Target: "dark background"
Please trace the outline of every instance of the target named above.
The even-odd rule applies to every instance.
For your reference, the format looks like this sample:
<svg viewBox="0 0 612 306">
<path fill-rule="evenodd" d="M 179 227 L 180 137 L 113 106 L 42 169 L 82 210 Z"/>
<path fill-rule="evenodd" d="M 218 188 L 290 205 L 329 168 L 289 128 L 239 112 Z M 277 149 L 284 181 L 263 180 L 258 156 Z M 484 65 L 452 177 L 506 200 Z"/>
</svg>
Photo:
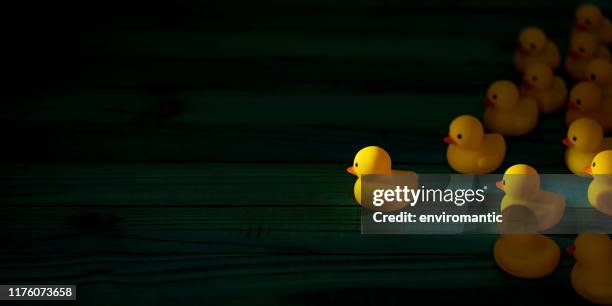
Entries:
<svg viewBox="0 0 612 306">
<path fill-rule="evenodd" d="M 526 25 L 540 25 L 564 52 L 576 1 L 373 1 L 369 0 L 155 1 L 22 2 L 8 6 L 4 40 L 6 88 L 0 113 L 3 162 L 0 166 L 0 284 L 78 284 L 78 305 L 112 305 L 120 302 L 135 305 L 195 304 L 308 305 L 316 304 L 405 305 L 418 301 L 449 304 L 581 303 L 568 281 L 573 260 L 565 256 L 557 273 L 543 280 L 519 281 L 499 271 L 491 258 L 494 236 L 376 236 L 360 234 L 359 209 L 352 196 L 354 178 L 344 172 L 361 146 L 379 145 L 390 151 L 395 167 L 425 173 L 448 173 L 443 138 L 453 117 L 467 113 L 481 116 L 485 88 L 496 79 L 520 80 L 511 63 L 517 32 Z M 526 162 L 544 173 L 566 173 L 560 140 L 566 135 L 561 113 L 543 118 L 537 130 L 527 137 L 509 140 L 505 166 Z M 556 236 L 562 248 L 574 237 Z"/>
</svg>

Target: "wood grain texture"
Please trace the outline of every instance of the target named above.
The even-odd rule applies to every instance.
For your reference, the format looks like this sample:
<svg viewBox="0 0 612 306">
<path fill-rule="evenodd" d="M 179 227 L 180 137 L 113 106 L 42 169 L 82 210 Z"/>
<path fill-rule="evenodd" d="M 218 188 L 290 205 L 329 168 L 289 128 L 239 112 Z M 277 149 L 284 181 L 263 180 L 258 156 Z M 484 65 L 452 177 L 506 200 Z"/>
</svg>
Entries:
<svg viewBox="0 0 612 306">
<path fill-rule="evenodd" d="M 483 115 L 482 99 L 487 85 L 498 79 L 521 80 L 510 65 L 517 32 L 526 25 L 542 26 L 564 54 L 575 1 L 484 1 L 324 0 L 128 1 L 111 0 L 96 4 L 65 1 L 41 4 L 34 10 L 26 3 L 17 3 L 28 15 L 16 19 L 20 32 L 11 33 L 7 42 L 10 62 L 5 71 L 10 76 L 0 117 L 2 159 L 0 180 L 0 284 L 78 284 L 78 305 L 344 305 L 458 304 L 462 305 L 583 304 L 568 282 L 573 261 L 564 255 L 559 269 L 549 278 L 531 281 L 517 280 L 499 271 L 490 255 L 495 236 L 360 235 L 360 211 L 351 194 L 354 178 L 344 172 L 359 147 L 376 144 L 389 150 L 395 167 L 425 173 L 448 173 L 443 138 L 452 119 L 459 114 Z M 534 134 L 508 141 L 508 155 L 500 171 L 515 163 L 529 163 L 543 173 L 566 173 L 561 142 L 566 133 L 561 113 L 543 118 Z M 573 236 L 554 236 L 561 248 L 572 243 Z M 595 1 L 608 11 L 611 3 Z"/>
</svg>

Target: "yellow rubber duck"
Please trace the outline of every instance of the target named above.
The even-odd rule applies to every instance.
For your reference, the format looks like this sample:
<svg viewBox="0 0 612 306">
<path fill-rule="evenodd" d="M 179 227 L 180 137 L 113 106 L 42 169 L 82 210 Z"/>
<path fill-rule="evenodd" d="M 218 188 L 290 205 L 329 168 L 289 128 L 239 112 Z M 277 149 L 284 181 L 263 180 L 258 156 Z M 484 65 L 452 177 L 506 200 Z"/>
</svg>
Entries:
<svg viewBox="0 0 612 306">
<path fill-rule="evenodd" d="M 603 233 L 588 232 L 580 234 L 575 241 L 573 246 L 568 247 L 568 253 L 575 258 L 575 264 L 571 272 L 571 282 L 574 289 L 580 296 L 594 304 L 605 305 L 612 305 L 612 242 L 609 236 Z"/>
<path fill-rule="evenodd" d="M 518 206 L 514 206 L 503 212 L 503 222 L 499 224 L 500 228 L 500 238 L 495 242 L 493 253 L 496 264 L 503 270 L 509 274 L 520 278 L 531 279 L 544 277 L 550 274 L 556 269 L 559 264 L 561 251 L 555 242 L 551 239 L 543 235 L 536 233 L 533 212 L 524 207 Z M 518 216 L 512 218 L 512 212 L 519 211 Z M 514 227 L 510 229 L 503 229 L 503 227 Z M 528 213 L 520 212 L 527 211 Z M 516 225 L 518 222 L 520 226 Z"/>
<path fill-rule="evenodd" d="M 349 173 L 358 177 L 354 187 L 354 195 L 357 202 L 361 205 L 361 181 L 362 175 L 375 174 L 412 174 L 412 176 L 408 177 L 409 183 L 414 188 L 418 188 L 418 183 L 416 177 L 416 173 L 412 171 L 392 170 L 391 156 L 382 148 L 377 146 L 369 146 L 360 150 L 355 156 L 353 164 L 345 170 Z M 374 209 L 379 211 L 391 211 L 403 208 L 406 205 L 385 205 Z M 375 208 L 372 206 L 367 208 L 373 209 Z"/>
<path fill-rule="evenodd" d="M 537 230 L 541 231 L 549 229 L 553 227 L 559 223 L 564 213 L 566 204 L 565 198 L 559 194 L 540 189 L 540 178 L 538 173 L 533 167 L 523 164 L 517 164 L 507 169 L 504 175 L 503 180 L 496 183 L 496 186 L 505 193 L 500 205 L 500 210 L 502 212 L 510 207 L 517 205 L 523 206 L 532 210 L 537 220 Z"/>
<path fill-rule="evenodd" d="M 562 109 L 566 100 L 568 91 L 565 82 L 559 77 L 554 75 L 552 70 L 548 65 L 541 63 L 535 63 L 526 68 L 523 78 L 523 84 L 521 88 L 521 92 L 523 96 L 535 98 L 537 102 L 540 113 L 547 114 L 553 113 Z"/>
<path fill-rule="evenodd" d="M 531 97 L 521 97 L 518 89 L 511 81 L 501 80 L 493 83 L 488 87 L 485 101 L 486 109 L 484 113 L 484 125 L 493 132 L 499 133 L 505 136 L 517 136 L 524 135 L 532 131 L 537 125 L 539 113 L 537 103 L 535 99 Z"/>
<path fill-rule="evenodd" d="M 600 8 L 590 3 L 581 4 L 576 10 L 575 17 L 575 22 L 571 30 L 572 35 L 583 32 L 591 33 L 597 38 L 600 43 L 608 45 L 612 43 L 612 24 L 610 20 L 603 15 Z"/>
<path fill-rule="evenodd" d="M 612 97 L 604 97 L 602 91 L 598 86 L 591 82 L 580 82 L 573 87 L 570 91 L 565 119 L 567 125 L 580 118 L 586 117 L 590 117 L 598 121 L 605 133 L 612 131 Z"/>
<path fill-rule="evenodd" d="M 514 62 L 515 68 L 522 74 L 529 65 L 535 62 L 541 62 L 546 64 L 552 68 L 553 70 L 559 67 L 561 58 L 556 44 L 548 39 L 546 34 L 542 29 L 535 27 L 526 27 L 518 34 L 518 46 L 514 56 Z"/>
<path fill-rule="evenodd" d="M 586 168 L 585 171 L 593 176 L 593 180 L 590 184 L 588 190 L 588 199 L 590 203 L 594 208 L 603 213 L 612 216 L 612 150 L 607 150 L 599 153 L 594 157 L 591 165 Z"/>
<path fill-rule="evenodd" d="M 583 176 L 589 175 L 584 171 L 591 163 L 596 154 L 607 149 L 612 149 L 612 138 L 604 138 L 601 126 L 597 121 L 592 118 L 586 117 L 575 120 L 570 126 L 567 133 L 567 137 L 561 141 L 567 147 L 565 151 L 565 161 L 569 170 L 575 174 Z"/>
<path fill-rule="evenodd" d="M 610 61 L 610 53 L 608 49 L 599 43 L 593 34 L 585 33 L 577 33 L 570 38 L 570 46 L 568 51 L 568 55 L 565 59 L 565 67 L 568 74 L 575 80 L 582 80 L 585 74 L 584 70 L 587 63 L 592 60 L 597 58 L 601 58 Z"/>
<path fill-rule="evenodd" d="M 594 83 L 600 87 L 603 91 L 604 97 L 608 97 L 612 96 L 612 63 L 604 59 L 595 59 L 590 61 L 585 67 L 585 79 Z"/>
<path fill-rule="evenodd" d="M 492 172 L 498 168 L 505 158 L 506 146 L 504 138 L 501 134 L 493 133 L 485 134 L 481 122 L 476 118 L 470 115 L 463 115 L 456 118 L 451 122 L 448 136 L 444 138 L 444 141 L 449 144 L 447 151 L 447 160 L 450 166 L 456 171 L 460 173 L 473 174 L 482 174 Z"/>
</svg>

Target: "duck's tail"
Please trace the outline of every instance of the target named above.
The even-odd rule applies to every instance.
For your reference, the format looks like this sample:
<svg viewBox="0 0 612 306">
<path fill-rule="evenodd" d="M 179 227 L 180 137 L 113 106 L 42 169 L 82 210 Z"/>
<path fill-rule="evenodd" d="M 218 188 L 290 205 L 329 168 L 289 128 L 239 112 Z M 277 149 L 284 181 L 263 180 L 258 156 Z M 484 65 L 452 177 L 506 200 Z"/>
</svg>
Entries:
<svg viewBox="0 0 612 306">
<path fill-rule="evenodd" d="M 597 201 L 597 205 L 595 208 L 601 212 L 610 216 L 612 216 L 612 191 L 607 191 L 600 194 L 599 194 L 596 200 Z"/>
</svg>

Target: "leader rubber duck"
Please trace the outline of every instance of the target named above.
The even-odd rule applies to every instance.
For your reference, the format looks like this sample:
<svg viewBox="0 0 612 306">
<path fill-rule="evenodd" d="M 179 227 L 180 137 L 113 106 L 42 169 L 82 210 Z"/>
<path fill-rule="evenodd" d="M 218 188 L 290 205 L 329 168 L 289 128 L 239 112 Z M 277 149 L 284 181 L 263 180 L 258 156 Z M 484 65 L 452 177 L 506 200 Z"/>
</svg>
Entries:
<svg viewBox="0 0 612 306">
<path fill-rule="evenodd" d="M 579 6 L 576 10 L 575 17 L 575 21 L 571 31 L 572 35 L 584 32 L 592 34 L 596 37 L 599 42 L 605 45 L 609 45 L 612 44 L 612 24 L 610 20 L 606 18 L 599 7 L 589 3 L 586 3 Z"/>
<path fill-rule="evenodd" d="M 585 172 L 593 176 L 593 179 L 588 188 L 588 199 L 592 207 L 607 215 L 612 216 L 612 150 L 607 150 L 599 153 L 593 158 L 591 165 L 586 168 Z"/>
<path fill-rule="evenodd" d="M 487 90 L 485 102 L 486 108 L 484 114 L 484 124 L 490 131 L 502 134 L 504 136 L 519 136 L 524 135 L 532 131 L 537 125 L 539 113 L 537 103 L 535 99 L 531 97 L 520 97 L 519 89 L 510 81 L 504 80 L 500 80 L 491 84 Z"/>
<path fill-rule="evenodd" d="M 585 67 L 585 80 L 590 81 L 594 83 L 599 86 L 602 90 L 605 98 L 608 98 L 612 96 L 612 63 L 604 59 L 594 59 L 589 62 Z"/>
<path fill-rule="evenodd" d="M 596 154 L 604 150 L 612 149 L 612 138 L 604 138 L 603 130 L 598 122 L 591 118 L 586 117 L 575 120 L 569 127 L 566 138 L 561 141 L 567 147 L 565 151 L 565 161 L 569 170 L 575 174 L 583 176 L 588 176 L 585 170 L 591 163 Z"/>
<path fill-rule="evenodd" d="M 575 258 L 575 264 L 571 272 L 571 282 L 574 289 L 580 296 L 594 304 L 605 305 L 612 305 L 612 242 L 609 236 L 604 233 L 588 232 L 579 235 L 576 239 L 573 246 L 568 247 L 568 253 Z"/>
<path fill-rule="evenodd" d="M 504 160 L 506 149 L 505 140 L 501 134 L 493 133 L 484 134 L 484 129 L 480 121 L 476 118 L 470 115 L 463 115 L 454 119 L 451 123 L 449 129 L 449 135 L 443 139 L 448 144 L 447 153 L 447 160 L 450 166 L 456 171 L 460 173 L 471 174 L 482 174 L 492 172 L 498 168 Z"/>
<path fill-rule="evenodd" d="M 580 118 L 589 117 L 598 121 L 605 133 L 612 131 L 612 97 L 604 97 L 602 90 L 598 86 L 591 82 L 581 82 L 577 84 L 570 90 L 565 119 L 567 125 Z"/>
<path fill-rule="evenodd" d="M 541 63 L 534 63 L 527 68 L 524 74 L 521 90 L 522 95 L 528 97 L 532 97 L 536 99 L 540 113 L 545 114 L 549 114 L 561 110 L 565 104 L 568 90 L 564 81 L 559 77 L 554 75 L 552 70 L 548 65 Z"/>
<path fill-rule="evenodd" d="M 559 67 L 561 58 L 556 44 L 548 39 L 546 33 L 538 27 L 527 27 L 520 32 L 518 36 L 518 46 L 514 56 L 514 63 L 515 67 L 519 72 L 523 73 L 530 64 L 537 62 L 541 62 L 546 64 L 552 68 L 553 70 Z"/>
<path fill-rule="evenodd" d="M 496 183 L 496 186 L 505 193 L 500 205 L 500 212 L 515 205 L 523 206 L 532 210 L 537 220 L 537 230 L 542 231 L 552 228 L 559 223 L 565 211 L 566 201 L 563 195 L 540 189 L 540 176 L 533 167 L 523 164 L 518 164 L 507 169 L 503 177 L 502 181 Z"/>
<path fill-rule="evenodd" d="M 535 225 L 536 221 L 532 211 L 525 207 L 521 206 L 513 206 L 502 212 L 503 218 L 503 222 L 498 224 L 500 231 L 500 237 L 495 243 L 493 253 L 496 264 L 504 271 L 509 274 L 519 278 L 530 279 L 541 278 L 553 273 L 559 264 L 561 252 L 557 244 L 551 239 L 536 232 Z"/>
<path fill-rule="evenodd" d="M 407 174 L 410 176 L 402 177 L 406 183 L 414 188 L 418 188 L 418 183 L 415 172 L 411 171 L 397 170 L 392 169 L 391 157 L 383 148 L 376 146 L 369 146 L 360 150 L 355 156 L 352 166 L 347 168 L 347 172 L 358 177 L 354 187 L 354 195 L 357 202 L 361 205 L 367 208 L 374 209 L 374 206 L 362 205 L 361 196 L 361 184 L 363 175 L 374 174 Z M 405 203 L 398 205 L 388 205 L 380 207 L 376 207 L 376 210 L 381 211 L 391 211 L 400 209 L 404 207 Z"/>
<path fill-rule="evenodd" d="M 586 33 L 578 33 L 572 36 L 568 53 L 565 59 L 565 68 L 567 73 L 575 80 L 583 80 L 585 73 L 585 67 L 588 62 L 594 59 L 600 58 L 610 61 L 610 54 L 607 48 L 599 43 L 596 39 L 594 35 Z"/>
</svg>

